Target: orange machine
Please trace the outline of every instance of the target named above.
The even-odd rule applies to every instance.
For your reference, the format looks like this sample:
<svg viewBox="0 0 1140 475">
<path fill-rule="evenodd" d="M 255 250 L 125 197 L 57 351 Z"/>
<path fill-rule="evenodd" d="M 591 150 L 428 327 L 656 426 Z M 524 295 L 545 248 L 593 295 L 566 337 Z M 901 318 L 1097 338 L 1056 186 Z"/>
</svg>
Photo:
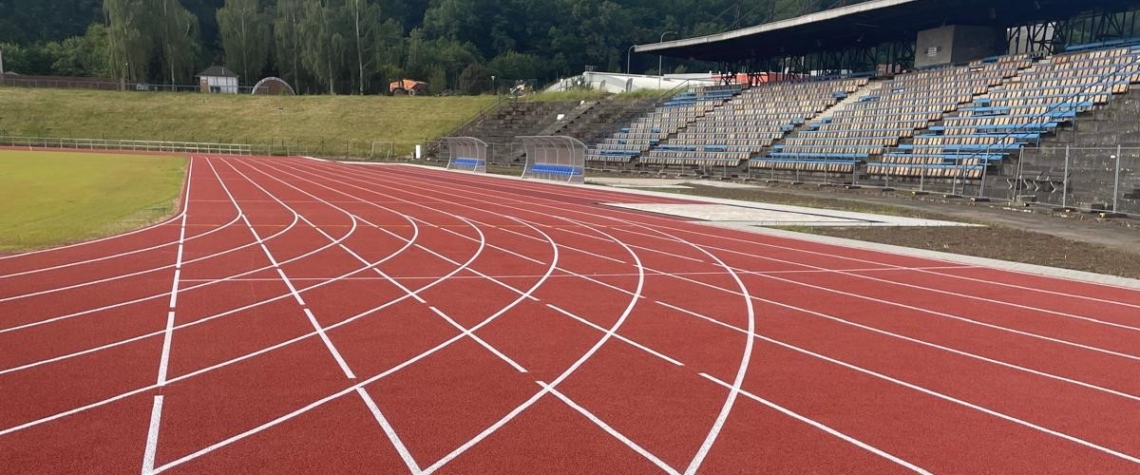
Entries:
<svg viewBox="0 0 1140 475">
<path fill-rule="evenodd" d="M 419 95 L 425 93 L 429 83 L 408 79 L 403 79 L 401 80 L 391 82 L 389 86 L 389 92 L 393 95 Z"/>
</svg>

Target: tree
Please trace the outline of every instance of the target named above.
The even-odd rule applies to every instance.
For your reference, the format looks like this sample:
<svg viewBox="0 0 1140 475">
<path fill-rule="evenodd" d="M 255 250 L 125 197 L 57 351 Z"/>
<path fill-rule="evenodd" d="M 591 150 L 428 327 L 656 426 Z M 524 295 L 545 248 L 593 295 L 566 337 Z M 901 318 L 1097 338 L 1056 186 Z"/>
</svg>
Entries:
<svg viewBox="0 0 1140 475">
<path fill-rule="evenodd" d="M 104 0 L 104 10 L 108 26 L 107 30 L 108 46 L 108 61 L 111 71 L 115 76 L 129 80 L 137 80 L 147 76 L 151 48 L 148 39 L 143 33 L 143 18 L 145 18 L 145 6 L 142 0 Z"/>
<path fill-rule="evenodd" d="M 342 70 L 346 40 L 342 33 L 344 29 L 338 24 L 343 10 L 332 0 L 317 0 L 307 2 L 304 7 L 304 14 L 300 27 L 302 43 L 300 50 L 303 66 L 328 88 L 329 94 L 335 94 L 337 79 Z"/>
<path fill-rule="evenodd" d="M 448 84 L 446 72 L 441 68 L 435 65 L 430 71 L 427 80 L 429 87 L 429 93 L 433 95 L 439 95 L 448 89 Z"/>
<path fill-rule="evenodd" d="M 346 7 L 352 22 L 353 42 L 352 46 L 356 54 L 356 71 L 358 80 L 357 84 L 360 95 L 364 95 L 368 80 L 375 71 L 375 51 L 377 44 L 380 27 L 380 11 L 377 5 L 367 3 L 363 0 L 347 0 Z"/>
<path fill-rule="evenodd" d="M 162 12 L 151 36 L 154 39 L 161 42 L 161 53 L 164 70 L 169 72 L 167 79 L 172 86 L 184 80 L 188 83 L 197 65 L 197 59 L 200 47 L 197 17 L 181 5 L 178 0 L 150 0 L 160 4 L 156 6 L 152 5 L 153 10 Z"/>
<path fill-rule="evenodd" d="M 535 56 L 510 51 L 505 54 L 493 58 L 488 64 L 487 68 L 492 75 L 508 80 L 527 80 L 540 78 L 545 76 L 543 63 L 542 59 Z"/>
<path fill-rule="evenodd" d="M 287 79 L 297 90 L 301 90 L 301 47 L 300 43 L 301 33 L 301 23 L 305 13 L 303 0 L 279 0 L 277 4 L 276 15 L 274 20 L 275 56 L 277 67 Z"/>
<path fill-rule="evenodd" d="M 219 34 L 227 66 L 238 74 L 248 85 L 259 80 L 268 59 L 272 35 L 268 16 L 259 10 L 258 0 L 226 0 L 225 6 L 217 11 Z"/>
<path fill-rule="evenodd" d="M 491 79 L 489 75 L 479 63 L 471 63 L 468 67 L 463 70 L 459 77 L 459 88 L 461 93 L 469 95 L 479 94 L 490 90 L 491 84 Z"/>
<path fill-rule="evenodd" d="M 111 73 L 107 60 L 107 28 L 100 24 L 94 24 L 89 27 L 86 35 L 67 38 L 61 42 L 52 42 L 45 45 L 45 49 L 52 62 L 51 68 L 54 74 L 69 76 L 108 77 Z"/>
</svg>

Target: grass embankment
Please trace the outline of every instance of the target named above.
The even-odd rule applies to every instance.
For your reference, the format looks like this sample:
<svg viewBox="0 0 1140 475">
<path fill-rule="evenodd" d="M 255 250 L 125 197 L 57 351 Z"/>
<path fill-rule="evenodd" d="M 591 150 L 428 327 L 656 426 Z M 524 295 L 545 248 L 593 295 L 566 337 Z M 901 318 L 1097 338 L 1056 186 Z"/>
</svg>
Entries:
<svg viewBox="0 0 1140 475">
<path fill-rule="evenodd" d="M 284 152 L 283 140 L 289 144 L 289 152 L 367 157 L 374 142 L 385 155 L 390 147 L 397 156 L 410 153 L 416 144 L 422 144 L 449 131 L 495 101 L 491 96 L 463 97 L 309 96 L 293 97 L 176 93 L 110 92 L 12 88 L 0 88 L 0 135 L 235 143 L 266 147 L 274 144 L 274 151 Z"/>
<path fill-rule="evenodd" d="M 80 153 L 31 152 L 0 150 L 0 252 L 11 252 L 41 248 L 87 240 L 128 231 L 156 222 L 175 211 L 184 180 L 186 160 L 180 157 L 159 157 Z"/>
</svg>

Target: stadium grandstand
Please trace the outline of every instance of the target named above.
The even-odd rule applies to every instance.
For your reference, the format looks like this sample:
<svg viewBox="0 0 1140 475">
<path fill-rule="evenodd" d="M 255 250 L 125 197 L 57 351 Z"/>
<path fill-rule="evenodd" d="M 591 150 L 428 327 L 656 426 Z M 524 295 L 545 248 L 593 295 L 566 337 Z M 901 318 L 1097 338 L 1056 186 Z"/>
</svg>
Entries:
<svg viewBox="0 0 1140 475">
<path fill-rule="evenodd" d="M 1140 36 L 1137 32 L 1138 2 L 1113 0 L 876 0 L 714 35 L 635 46 L 635 52 L 719 63 L 723 85 L 685 91 L 593 147 L 588 156 L 592 166 L 632 170 L 795 179 L 814 177 L 841 183 L 897 184 L 909 182 L 950 190 L 1000 188 L 1018 196 L 1034 184 L 1022 184 L 1024 151 L 1055 141 L 1057 134 L 1109 106 L 1140 80 Z M 1039 161 L 1032 166 L 1059 169 L 1062 164 Z"/>
</svg>

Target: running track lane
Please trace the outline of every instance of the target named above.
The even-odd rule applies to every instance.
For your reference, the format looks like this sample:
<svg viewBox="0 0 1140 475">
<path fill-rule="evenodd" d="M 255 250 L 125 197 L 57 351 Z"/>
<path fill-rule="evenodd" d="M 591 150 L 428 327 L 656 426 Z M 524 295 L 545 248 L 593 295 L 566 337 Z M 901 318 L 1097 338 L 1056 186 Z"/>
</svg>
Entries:
<svg viewBox="0 0 1140 475">
<path fill-rule="evenodd" d="M 357 167 L 298 159 L 196 157 L 182 215 L 155 228 L 90 244 L 0 260 L 4 302 L 0 386 L 0 468 L 17 473 L 312 473 L 620 472 L 625 473 L 1140 473 L 1140 385 L 1133 376 L 1140 367 L 1140 292 L 711 228 L 678 219 L 608 208 L 599 203 L 678 201 L 403 167 Z M 155 368 L 168 352 L 170 380 L 154 385 Z"/>
</svg>

